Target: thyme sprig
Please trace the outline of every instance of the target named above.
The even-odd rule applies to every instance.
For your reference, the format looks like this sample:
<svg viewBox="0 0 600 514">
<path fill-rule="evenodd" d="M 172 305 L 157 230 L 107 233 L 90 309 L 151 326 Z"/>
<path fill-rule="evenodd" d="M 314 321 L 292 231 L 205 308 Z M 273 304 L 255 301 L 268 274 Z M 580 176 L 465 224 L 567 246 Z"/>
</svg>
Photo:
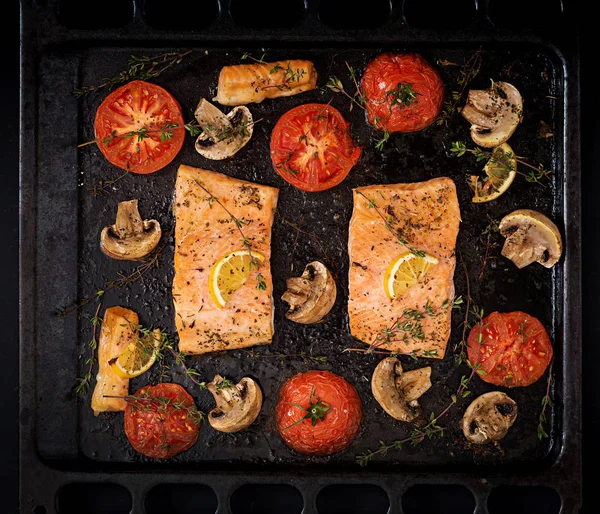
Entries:
<svg viewBox="0 0 600 514">
<path fill-rule="evenodd" d="M 90 384 L 93 377 L 93 369 L 97 361 L 96 358 L 96 352 L 98 344 L 97 329 L 103 320 L 98 316 L 101 308 L 102 302 L 99 302 L 94 315 L 90 320 L 93 326 L 92 337 L 88 344 L 91 354 L 88 358 L 85 363 L 88 367 L 86 372 L 83 377 L 76 378 L 76 385 L 74 389 L 75 393 L 80 394 L 86 394 L 89 390 Z"/>
<path fill-rule="evenodd" d="M 381 441 L 378 450 L 368 450 L 364 453 L 356 457 L 356 461 L 359 465 L 364 467 L 375 457 L 379 455 L 386 455 L 389 450 L 396 449 L 401 450 L 404 444 L 409 443 L 415 446 L 436 435 L 442 437 L 445 429 L 438 424 L 439 420 L 446 415 L 459 400 L 465 398 L 472 393 L 468 388 L 471 380 L 476 374 L 485 375 L 486 373 L 478 363 L 477 361 L 472 364 L 467 361 L 471 370 L 470 374 L 461 376 L 458 387 L 455 393 L 451 395 L 451 401 L 439 414 L 431 413 L 426 424 L 422 427 L 414 427 L 407 437 L 388 443 Z M 483 309 L 476 306 L 473 306 L 470 312 L 476 317 L 476 324 L 480 326 L 479 343 L 480 345 L 483 341 L 481 333 L 483 329 L 483 319 L 484 313 Z"/>
<path fill-rule="evenodd" d="M 131 170 L 126 170 L 125 172 L 113 179 L 102 179 L 98 181 L 97 185 L 88 185 L 87 187 L 94 197 L 99 197 L 109 192 L 111 187 L 117 182 L 129 174 Z"/>
<path fill-rule="evenodd" d="M 554 361 L 553 357 L 549 365 L 547 382 L 545 394 L 542 399 L 541 403 L 542 407 L 539 417 L 537 429 L 537 435 L 539 440 L 550 437 L 549 436 L 544 427 L 547 420 L 546 412 L 546 408 L 551 407 L 552 403 L 550 396 L 550 392 L 552 377 L 552 370 Z"/>
<path fill-rule="evenodd" d="M 488 265 L 491 260 L 496 259 L 496 256 L 491 253 L 499 246 L 499 242 L 496 240 L 499 234 L 499 222 L 495 219 L 489 217 L 488 214 L 489 222 L 485 229 L 482 232 L 479 238 L 480 242 L 484 245 L 484 250 L 481 259 L 481 267 L 478 276 L 480 281 L 483 277 Z"/>
<path fill-rule="evenodd" d="M 383 221 L 386 227 L 402 245 L 406 246 L 411 253 L 419 257 L 425 257 L 426 253 L 425 251 L 412 246 L 402 234 L 392 226 L 392 221 L 397 220 L 394 214 L 391 213 L 389 209 L 387 209 L 387 217 L 384 217 L 374 200 L 368 197 L 361 191 L 355 191 L 367 200 L 369 209 L 375 209 L 376 212 Z"/>
<path fill-rule="evenodd" d="M 345 64 L 348 69 L 352 81 L 355 87 L 355 91 L 352 95 L 346 91 L 342 82 L 337 76 L 330 76 L 327 81 L 326 87 L 335 93 L 340 93 L 346 96 L 350 101 L 349 109 L 351 112 L 355 104 L 360 108 L 365 109 L 365 103 L 366 99 L 364 94 L 360 89 L 357 78 L 358 72 L 355 68 L 350 65 L 345 60 Z"/>
<path fill-rule="evenodd" d="M 250 269 L 255 268 L 260 271 L 262 264 L 258 258 L 254 256 L 252 243 L 250 241 L 245 235 L 242 229 L 242 227 L 247 223 L 232 214 L 230 210 L 215 196 L 203 185 L 197 180 L 193 180 L 202 190 L 208 194 L 206 200 L 211 208 L 214 201 L 228 214 L 242 238 L 242 245 L 248 252 L 250 259 Z M 256 277 L 257 281 L 256 288 L 261 291 L 267 290 L 267 285 L 263 275 L 259 272 Z"/>
<path fill-rule="evenodd" d="M 121 272 L 118 273 L 118 278 L 106 282 L 102 288 L 96 290 L 95 295 L 86 297 L 79 301 L 64 308 L 59 311 L 59 316 L 64 317 L 73 312 L 86 305 L 92 301 L 102 299 L 107 292 L 114 289 L 119 289 L 127 286 L 139 280 L 151 269 L 158 266 L 159 257 L 168 243 L 169 237 L 167 237 L 164 243 L 158 247 L 155 251 L 129 273 Z"/>
<path fill-rule="evenodd" d="M 538 183 L 545 186 L 542 182 L 543 179 L 550 180 L 551 170 L 546 169 L 542 164 L 535 166 L 529 163 L 522 157 L 517 156 L 512 152 L 497 148 L 493 151 L 486 151 L 479 147 L 472 148 L 468 148 L 464 142 L 460 141 L 456 141 L 452 143 L 450 151 L 458 157 L 464 156 L 467 152 L 472 154 L 478 162 L 485 160 L 491 161 L 495 164 L 500 172 L 508 172 L 513 171 L 525 177 L 526 181 L 532 183 Z M 516 169 L 512 162 L 514 161 L 525 166 L 529 169 L 528 173 L 524 173 Z"/>
<path fill-rule="evenodd" d="M 367 349 L 357 348 L 345 348 L 342 352 L 377 353 L 385 353 L 395 356 L 399 354 L 397 352 L 380 349 L 382 345 L 399 340 L 406 342 L 412 341 L 414 343 L 422 342 L 425 338 L 423 330 L 422 320 L 427 317 L 435 317 L 443 310 L 460 308 L 463 303 L 463 296 L 457 296 L 453 298 L 444 300 L 438 309 L 434 308 L 432 304 L 428 299 L 423 310 L 413 309 L 405 309 L 400 317 L 399 317 L 388 327 L 383 328 L 376 336 L 374 340 Z M 425 350 L 417 349 L 412 350 L 411 357 L 416 358 L 418 354 L 425 357 L 437 357 L 437 350 Z"/>
<path fill-rule="evenodd" d="M 287 359 L 292 359 L 297 358 L 301 359 L 304 363 L 309 364 L 318 364 L 322 365 L 327 363 L 327 356 L 322 355 L 316 356 L 304 351 L 297 353 L 288 354 L 282 353 L 266 354 L 262 354 L 255 350 L 246 350 L 242 349 L 241 351 L 248 354 L 254 358 L 258 359 L 263 358 L 267 359 L 272 358 L 280 359 L 282 362 Z"/>
<path fill-rule="evenodd" d="M 156 56 L 139 56 L 131 55 L 128 64 L 128 69 L 111 78 L 105 78 L 101 84 L 93 86 L 87 86 L 73 90 L 73 92 L 76 98 L 81 98 L 93 92 L 103 89 L 111 89 L 118 85 L 123 84 L 132 80 L 150 80 L 159 76 L 166 70 L 182 62 L 183 58 L 191 53 L 193 50 L 164 53 Z"/>
<path fill-rule="evenodd" d="M 167 414 L 169 406 L 173 410 L 186 412 L 188 417 L 194 424 L 199 425 L 207 416 L 194 405 L 187 406 L 183 401 L 174 401 L 170 398 L 165 396 L 151 395 L 143 389 L 139 394 L 133 395 L 104 395 L 105 398 L 119 398 L 124 400 L 134 408 L 143 411 L 153 411 L 162 414 Z"/>
<path fill-rule="evenodd" d="M 483 50 L 479 49 L 470 56 L 459 68 L 459 77 L 457 81 L 460 90 L 453 90 L 446 101 L 444 101 L 442 112 L 435 123 L 438 125 L 448 125 L 450 117 L 459 111 L 458 105 L 463 102 L 465 93 L 472 80 L 479 74 L 482 63 Z M 444 66 L 455 66 L 458 64 L 445 60 L 439 62 Z"/>
</svg>

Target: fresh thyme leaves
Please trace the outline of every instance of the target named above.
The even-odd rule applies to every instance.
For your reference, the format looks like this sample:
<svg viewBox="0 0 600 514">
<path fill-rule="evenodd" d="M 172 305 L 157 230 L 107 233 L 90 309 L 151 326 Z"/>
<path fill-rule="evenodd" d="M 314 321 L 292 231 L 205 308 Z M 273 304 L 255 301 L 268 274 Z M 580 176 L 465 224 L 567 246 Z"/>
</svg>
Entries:
<svg viewBox="0 0 600 514">
<path fill-rule="evenodd" d="M 215 388 L 218 392 L 219 390 L 232 388 L 236 385 L 233 382 L 225 378 L 224 378 L 219 381 L 215 383 Z"/>
<path fill-rule="evenodd" d="M 376 149 L 381 151 L 384 147 L 388 140 L 389 140 L 390 134 L 388 130 L 384 130 L 382 137 L 375 142 L 375 147 Z"/>
<path fill-rule="evenodd" d="M 424 426 L 412 428 L 410 435 L 404 438 L 388 443 L 381 441 L 378 450 L 369 450 L 362 454 L 356 457 L 356 461 L 359 465 L 364 467 L 377 456 L 385 456 L 389 450 L 396 449 L 401 450 L 404 444 L 409 443 L 415 446 L 421 443 L 427 439 L 431 439 L 435 436 L 442 437 L 445 429 L 438 424 L 439 420 L 448 413 L 459 400 L 465 398 L 471 394 L 468 388 L 471 381 L 475 374 L 485 374 L 479 363 L 469 364 L 471 370 L 470 374 L 461 376 L 458 387 L 455 393 L 451 395 L 449 404 L 437 415 L 432 412 Z M 483 327 L 483 317 L 484 313 L 483 309 L 476 306 L 473 306 L 470 312 L 474 316 L 476 324 L 480 325 L 480 333 Z"/>
<path fill-rule="evenodd" d="M 280 221 L 285 224 L 293 228 L 296 232 L 296 238 L 295 238 L 291 253 L 292 257 L 294 256 L 295 250 L 298 242 L 299 234 L 303 234 L 311 238 L 315 243 L 317 245 L 323 256 L 323 260 L 327 263 L 331 265 L 333 264 L 329 256 L 325 247 L 319 237 L 314 233 L 306 231 L 300 228 L 299 224 L 294 223 L 284 218 L 279 211 L 279 209 L 276 209 L 275 212 Z"/>
<path fill-rule="evenodd" d="M 228 214 L 241 236 L 242 240 L 242 246 L 247 250 L 250 257 L 250 267 L 258 270 L 261 268 L 262 264 L 258 258 L 254 256 L 252 243 L 247 239 L 242 229 L 245 222 L 232 214 L 227 207 L 204 186 L 199 181 L 195 180 L 194 181 L 202 190 L 208 194 L 208 198 L 206 199 L 210 207 L 215 201 Z M 263 275 L 259 272 L 257 276 L 257 283 L 256 288 L 262 291 L 266 290 L 267 286 Z"/>
<path fill-rule="evenodd" d="M 135 409 L 143 411 L 154 411 L 158 413 L 166 414 L 169 407 L 174 410 L 187 412 L 187 416 L 194 424 L 199 425 L 206 415 L 194 405 L 188 406 L 182 401 L 174 401 L 170 398 L 165 396 L 155 396 L 148 394 L 145 390 L 140 393 L 135 395 L 130 395 L 118 396 L 104 395 L 105 398 L 119 398 L 123 399 Z"/>
<path fill-rule="evenodd" d="M 271 75 L 278 72 L 283 72 L 284 82 L 276 87 L 283 88 L 289 88 L 289 83 L 295 82 L 299 82 L 307 72 L 302 68 L 297 68 L 294 70 L 291 66 L 291 62 L 288 60 L 286 68 L 282 67 L 278 62 L 273 66 L 269 72 L 270 76 Z"/>
<path fill-rule="evenodd" d="M 155 56 L 131 56 L 128 62 L 128 69 L 111 78 L 104 79 L 101 84 L 93 86 L 88 86 L 77 89 L 73 92 L 76 98 L 81 98 L 93 92 L 103 89 L 111 89 L 118 85 L 123 84 L 132 80 L 150 80 L 159 76 L 166 70 L 182 62 L 183 58 L 192 52 L 191 50 L 165 53 Z"/>
<path fill-rule="evenodd" d="M 76 384 L 74 391 L 78 394 L 86 394 L 89 390 L 90 384 L 93 376 L 92 374 L 94 366 L 96 363 L 96 352 L 98 344 L 97 330 L 102 321 L 103 320 L 99 317 L 99 313 L 102 303 L 100 301 L 94 315 L 90 320 L 93 326 L 92 337 L 88 344 L 91 354 L 85 363 L 88 367 L 86 372 L 83 377 L 76 378 Z"/>
<path fill-rule="evenodd" d="M 499 230 L 499 222 L 495 219 L 489 217 L 489 223 L 481 234 L 479 238 L 480 243 L 485 247 L 481 259 L 481 267 L 478 275 L 479 281 L 483 278 L 489 262 L 497 258 L 492 254 L 499 245 L 498 238 L 500 233 Z"/>
<path fill-rule="evenodd" d="M 418 343 L 426 339 L 423 330 L 422 320 L 427 317 L 436 317 L 439 313 L 448 309 L 457 309 L 461 307 L 463 303 L 463 299 L 460 295 L 451 299 L 446 299 L 438 309 L 434 308 L 431 302 L 427 301 L 425 306 L 422 310 L 412 309 L 405 309 L 402 314 L 391 326 L 383 328 L 377 335 L 374 340 L 367 349 L 351 348 L 345 348 L 343 352 L 378 353 L 390 354 L 394 356 L 397 354 L 388 350 L 381 351 L 380 347 L 385 344 L 394 341 L 399 341 Z M 414 349 L 411 355 L 415 359 L 418 354 L 425 357 L 434 357 L 438 355 L 436 350 L 428 350 Z"/>
<path fill-rule="evenodd" d="M 355 104 L 356 105 L 365 110 L 365 96 L 360 89 L 357 78 L 358 74 L 357 70 L 346 62 L 345 63 L 355 88 L 355 93 L 352 95 L 346 91 L 343 84 L 339 78 L 335 76 L 330 76 L 327 81 L 326 87 L 335 93 L 340 93 L 346 96 L 350 101 L 350 105 L 349 109 L 351 112 Z"/>
<path fill-rule="evenodd" d="M 272 354 L 262 354 L 254 350 L 246 350 L 242 349 L 241 351 L 250 355 L 254 358 L 273 358 L 280 359 L 282 362 L 286 359 L 292 359 L 297 358 L 302 359 L 303 362 L 307 364 L 320 364 L 322 365 L 327 363 L 327 357 L 323 355 L 319 356 L 313 356 L 307 352 L 303 352 L 291 354 L 278 353 Z"/>
<path fill-rule="evenodd" d="M 251 54 L 247 53 L 244 53 L 241 57 L 242 60 L 250 59 L 258 63 L 265 64 L 267 63 L 264 59 L 266 55 L 264 52 L 260 58 L 254 58 Z"/>
<path fill-rule="evenodd" d="M 458 90 L 453 90 L 443 105 L 442 113 L 437 119 L 436 124 L 441 125 L 447 125 L 451 117 L 459 111 L 458 105 L 464 100 L 464 95 L 470 83 L 479 73 L 482 63 L 483 50 L 480 49 L 472 54 L 459 68 L 459 76 L 457 80 Z M 456 63 L 445 60 L 439 62 L 444 66 L 456 66 Z"/>
<path fill-rule="evenodd" d="M 386 209 L 387 217 L 384 217 L 377 205 L 376 202 L 368 197 L 362 192 L 357 190 L 356 192 L 367 200 L 368 204 L 368 208 L 375 210 L 379 216 L 384 222 L 386 227 L 399 242 L 401 244 L 407 247 L 410 252 L 419 257 L 425 257 L 426 252 L 411 245 L 403 235 L 392 226 L 392 222 L 398 221 L 397 217 L 391 212 L 389 208 Z"/>
<path fill-rule="evenodd" d="M 141 141 L 154 135 L 158 134 L 160 140 L 163 142 L 167 141 L 173 137 L 174 131 L 184 129 L 189 132 L 192 137 L 198 136 L 201 132 L 201 128 L 196 121 L 192 121 L 186 124 L 180 125 L 166 121 L 163 125 L 155 127 L 143 127 L 134 131 L 130 131 L 119 134 L 114 130 L 106 137 L 85 142 L 77 145 L 78 148 L 93 144 L 100 144 L 107 146 L 116 139 L 135 139 Z"/>
<path fill-rule="evenodd" d="M 543 425 L 547 422 L 546 408 L 551 407 L 552 403 L 550 396 L 551 383 L 552 379 L 552 370 L 554 361 L 553 357 L 549 365 L 548 376 L 545 394 L 542 399 L 541 403 L 542 407 L 539 417 L 537 429 L 537 435 L 539 440 L 549 437 Z"/>
<path fill-rule="evenodd" d="M 311 422 L 312 426 L 316 426 L 318 421 L 323 421 L 330 409 L 330 404 L 321 400 L 318 396 L 316 396 L 315 388 L 312 388 L 309 400 L 309 405 L 306 409 L 300 405 L 295 403 L 293 405 L 305 412 L 304 416 L 290 425 L 283 428 L 285 430 L 301 423 L 308 418 Z M 316 399 L 315 403 L 312 399 Z"/>
<path fill-rule="evenodd" d="M 544 186 L 542 180 L 550 180 L 551 170 L 546 169 L 542 164 L 535 166 L 529 163 L 522 157 L 517 156 L 512 152 L 499 149 L 495 149 L 495 151 L 486 151 L 479 147 L 472 148 L 468 148 L 464 142 L 456 141 L 452 143 L 450 150 L 457 157 L 461 157 L 467 153 L 471 153 L 476 158 L 477 162 L 484 160 L 490 160 L 495 163 L 499 171 L 513 171 L 525 177 L 526 181 L 532 183 L 539 183 Z M 511 162 L 513 160 L 529 169 L 528 173 L 517 171 Z"/>
<path fill-rule="evenodd" d="M 206 127 L 206 131 L 217 143 L 226 139 L 243 138 L 247 137 L 251 134 L 248 129 L 255 124 L 262 120 L 262 119 L 251 121 L 245 119 L 236 125 L 234 125 L 220 129 L 209 124 Z M 198 133 L 199 136 L 200 131 Z"/>
</svg>

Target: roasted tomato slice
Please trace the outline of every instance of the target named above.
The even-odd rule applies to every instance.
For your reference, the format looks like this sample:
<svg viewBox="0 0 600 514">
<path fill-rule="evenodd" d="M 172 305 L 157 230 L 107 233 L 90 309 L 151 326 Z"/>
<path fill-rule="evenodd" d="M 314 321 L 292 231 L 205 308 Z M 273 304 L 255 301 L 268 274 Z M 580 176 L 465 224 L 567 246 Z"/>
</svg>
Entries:
<svg viewBox="0 0 600 514">
<path fill-rule="evenodd" d="M 354 143 L 350 131 L 350 125 L 338 110 L 327 104 L 312 103 L 298 106 L 281 115 L 272 132 L 270 147 L 273 165 L 281 177 L 291 184 L 305 191 L 313 192 L 326 190 L 341 183 L 359 159 L 362 149 Z"/>
<path fill-rule="evenodd" d="M 145 81 L 135 80 L 120 87 L 109 94 L 97 109 L 94 126 L 96 143 L 107 160 L 116 166 L 134 173 L 147 174 L 160 170 L 169 164 L 181 150 L 185 137 L 184 122 L 180 105 L 174 97 L 162 87 Z"/>
<path fill-rule="evenodd" d="M 520 387 L 527 386 L 535 382 L 543 375 L 553 356 L 553 348 L 546 330 L 538 319 L 526 313 L 519 311 L 504 313 L 494 312 L 483 318 L 481 323 L 474 326 L 469 333 L 468 342 L 468 359 L 472 366 L 484 371 L 479 374 L 480 378 L 489 383 L 500 386 L 511 387 Z"/>
<path fill-rule="evenodd" d="M 433 123 L 441 113 L 444 96 L 444 85 L 436 69 L 418 54 L 404 54 L 382 53 L 368 64 L 361 78 L 360 87 L 365 99 L 365 105 L 368 122 L 376 128 L 390 133 L 397 132 L 412 132 L 421 130 Z"/>
<path fill-rule="evenodd" d="M 140 388 L 135 394 L 128 398 L 124 416 L 125 432 L 134 449 L 140 453 L 149 457 L 164 459 L 172 457 L 190 448 L 197 441 L 200 421 L 200 414 L 191 395 L 180 385 L 172 383 L 161 383 L 154 386 L 150 385 Z"/>
<path fill-rule="evenodd" d="M 362 419 L 362 405 L 356 389 L 343 377 L 328 371 L 313 370 L 293 376 L 281 387 L 276 408 L 276 422 L 280 435 L 290 447 L 301 454 L 323 456 L 342 451 L 353 441 L 359 430 Z"/>
</svg>

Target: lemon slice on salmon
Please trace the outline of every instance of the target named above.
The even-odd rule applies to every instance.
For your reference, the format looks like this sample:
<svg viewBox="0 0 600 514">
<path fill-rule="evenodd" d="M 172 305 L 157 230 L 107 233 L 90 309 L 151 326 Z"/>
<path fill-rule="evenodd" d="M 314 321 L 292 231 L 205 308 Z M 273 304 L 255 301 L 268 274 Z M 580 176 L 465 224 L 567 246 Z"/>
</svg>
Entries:
<svg viewBox="0 0 600 514">
<path fill-rule="evenodd" d="M 409 252 L 407 252 L 397 257 L 388 267 L 384 276 L 384 288 L 387 295 L 390 299 L 396 298 L 403 294 L 404 292 L 422 279 L 428 272 L 432 268 L 438 263 L 438 259 L 430 254 L 419 255 Z"/>
<path fill-rule="evenodd" d="M 146 336 L 140 338 L 135 342 L 128 345 L 125 349 L 111 364 L 112 369 L 114 373 L 123 378 L 134 378 L 146 372 L 156 362 L 161 340 L 161 330 L 156 328 L 153 332 L 149 332 Z"/>
<path fill-rule="evenodd" d="M 223 308 L 227 302 L 239 288 L 245 284 L 253 270 L 264 260 L 264 256 L 258 252 L 245 250 L 239 250 L 232 252 L 221 258 L 212 266 L 209 277 L 209 291 L 212 298 L 215 303 L 219 308 Z"/>
<path fill-rule="evenodd" d="M 488 202 L 497 198 L 503 194 L 511 185 L 516 175 L 517 163 L 513 150 L 507 143 L 503 143 L 492 150 L 491 156 L 484 168 L 486 175 L 485 181 L 481 182 L 479 176 L 471 176 L 470 185 L 474 193 L 472 199 L 473 203 L 481 203 Z"/>
</svg>

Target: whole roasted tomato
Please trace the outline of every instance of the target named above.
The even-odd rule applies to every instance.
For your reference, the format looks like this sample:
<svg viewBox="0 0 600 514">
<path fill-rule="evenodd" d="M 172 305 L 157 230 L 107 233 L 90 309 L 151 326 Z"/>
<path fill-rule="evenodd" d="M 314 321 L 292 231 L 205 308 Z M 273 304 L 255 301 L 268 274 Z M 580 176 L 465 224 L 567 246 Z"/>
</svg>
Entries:
<svg viewBox="0 0 600 514">
<path fill-rule="evenodd" d="M 97 109 L 94 126 L 96 143 L 107 160 L 116 166 L 134 173 L 147 174 L 160 170 L 169 164 L 182 148 L 186 132 L 180 105 L 170 92 L 155 84 L 139 80 L 134 80 L 112 91 L 104 100 Z"/>
<path fill-rule="evenodd" d="M 127 437 L 135 450 L 149 457 L 163 459 L 172 457 L 190 448 L 197 441 L 201 416 L 196 407 L 193 399 L 181 385 L 172 383 L 160 383 L 155 386 L 148 385 L 141 388 L 133 395 L 127 398 L 127 404 L 124 417 L 125 431 Z"/>
<path fill-rule="evenodd" d="M 543 375 L 553 356 L 553 348 L 546 330 L 538 319 L 526 313 L 519 311 L 503 313 L 494 312 L 485 317 L 476 325 L 471 330 L 468 337 L 468 358 L 471 365 L 482 371 L 478 373 L 481 379 L 491 384 L 508 387 L 520 387 L 527 386 L 535 382 Z"/>
<path fill-rule="evenodd" d="M 441 113 L 444 96 L 444 85 L 436 69 L 418 54 L 406 53 L 382 53 L 368 64 L 361 78 L 360 87 L 365 99 L 365 105 L 368 122 L 376 128 L 390 133 L 397 132 L 412 132 L 421 130 L 433 123 Z"/>
<path fill-rule="evenodd" d="M 302 190 L 310 192 L 322 191 L 333 187 L 342 182 L 359 159 L 362 149 L 354 143 L 350 133 L 350 125 L 338 110 L 327 104 L 310 103 L 298 106 L 284 113 L 276 123 L 271 136 L 270 147 L 273 166 L 279 175 L 289 183 Z"/>
<path fill-rule="evenodd" d="M 344 450 L 356 437 L 362 421 L 362 405 L 356 389 L 343 377 L 328 371 L 313 370 L 292 376 L 281 388 L 276 406 L 276 422 L 280 435 L 290 447 L 301 454 L 321 456 L 328 455 Z"/>
</svg>

